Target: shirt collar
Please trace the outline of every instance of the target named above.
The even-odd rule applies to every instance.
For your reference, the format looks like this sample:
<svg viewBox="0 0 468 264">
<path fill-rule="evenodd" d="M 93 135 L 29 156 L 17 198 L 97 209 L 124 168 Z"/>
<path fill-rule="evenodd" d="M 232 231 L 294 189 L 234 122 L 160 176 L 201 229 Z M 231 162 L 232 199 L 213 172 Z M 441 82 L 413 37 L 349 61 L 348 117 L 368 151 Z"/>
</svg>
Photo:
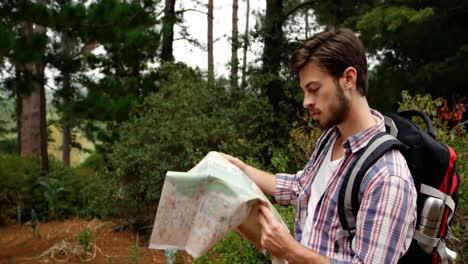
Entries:
<svg viewBox="0 0 468 264">
<path fill-rule="evenodd" d="M 345 152 L 350 152 L 355 153 L 361 149 L 366 146 L 373 136 L 379 132 L 385 131 L 385 127 L 384 118 L 382 114 L 375 110 L 371 109 L 371 115 L 376 119 L 376 124 L 349 137 L 343 143 L 343 147 L 345 150 Z"/>
</svg>

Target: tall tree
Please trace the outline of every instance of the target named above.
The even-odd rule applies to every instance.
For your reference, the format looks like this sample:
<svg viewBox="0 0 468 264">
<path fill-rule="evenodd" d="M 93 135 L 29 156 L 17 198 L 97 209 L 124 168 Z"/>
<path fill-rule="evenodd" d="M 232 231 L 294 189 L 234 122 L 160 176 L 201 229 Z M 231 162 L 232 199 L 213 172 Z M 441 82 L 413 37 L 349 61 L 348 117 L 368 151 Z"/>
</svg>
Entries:
<svg viewBox="0 0 468 264">
<path fill-rule="evenodd" d="M 71 132 L 72 129 L 70 125 L 69 118 L 63 118 L 62 125 L 63 140 L 62 141 L 62 151 L 63 155 L 62 156 L 63 162 L 65 166 L 70 166 L 71 142 L 72 141 Z M 62 71 L 63 77 L 63 85 L 62 89 L 63 93 L 62 98 L 63 96 L 63 105 L 67 106 L 71 103 L 72 97 L 71 92 L 72 94 L 71 79 L 71 71 Z M 64 55 L 68 58 L 66 59 L 70 59 L 72 54 L 72 47 L 73 43 L 70 37 L 67 33 L 64 33 L 62 39 L 63 37 L 63 43 Z"/>
<path fill-rule="evenodd" d="M 235 97 L 239 93 L 238 78 L 238 66 L 239 62 L 238 57 L 239 40 L 238 35 L 238 0 L 233 0 L 232 9 L 232 20 L 231 53 L 231 85 L 232 93 Z"/>
<path fill-rule="evenodd" d="M 55 87 L 51 88 L 54 92 L 51 102 L 58 117 L 58 120 L 51 120 L 61 128 L 62 134 L 62 159 L 65 166 L 70 165 L 72 147 L 78 148 L 82 147 L 74 140 L 74 133 L 79 123 L 81 113 L 77 113 L 73 112 L 73 108 L 76 101 L 83 89 L 83 85 L 79 83 L 80 76 L 87 70 L 83 67 L 86 56 L 92 51 L 96 43 L 92 39 L 90 44 L 85 42 L 86 36 L 86 22 L 85 24 L 87 10 L 85 4 L 71 0 L 54 0 L 54 12 L 49 22 L 48 28 L 53 33 L 54 37 L 50 40 L 46 54 L 48 65 L 51 69 L 57 70 L 58 74 L 54 76 Z M 71 24 L 69 21 L 75 21 Z"/>
<path fill-rule="evenodd" d="M 23 94 L 21 100 L 21 125 L 19 133 L 21 143 L 20 156 L 41 155 L 42 169 L 46 174 L 48 171 L 47 129 L 46 120 L 46 115 L 45 80 L 44 75 L 45 65 L 44 56 L 47 38 L 45 26 L 26 20 L 20 21 L 19 33 L 25 48 L 29 48 L 33 52 L 32 57 L 19 59 L 18 56 L 23 56 L 20 54 L 16 54 L 16 66 L 21 79 L 17 79 L 24 85 L 29 83 L 29 90 L 27 94 Z M 37 2 L 37 8 L 42 8 L 47 5 L 47 0 L 41 0 Z"/>
<path fill-rule="evenodd" d="M 208 58 L 208 81 L 210 86 L 214 86 L 214 68 L 213 47 L 213 0 L 209 0 L 208 3 L 208 12 L 207 19 L 208 25 L 207 36 Z"/>
<path fill-rule="evenodd" d="M 249 28 L 250 8 L 250 0 L 246 0 L 246 23 L 244 32 L 243 43 L 243 56 L 242 73 L 242 77 L 241 86 L 244 90 L 247 86 L 246 75 L 247 59 L 247 55 L 249 43 Z"/>
<path fill-rule="evenodd" d="M 283 0 L 266 0 L 266 13 L 263 25 L 263 30 L 264 46 L 262 58 L 263 66 L 263 70 L 266 80 L 264 87 L 264 91 L 268 97 L 275 111 L 276 112 L 280 112 L 279 103 L 283 95 L 279 79 L 279 75 L 284 44 L 283 32 L 282 28 L 284 20 L 283 15 Z"/>
<path fill-rule="evenodd" d="M 144 1 L 105 0 L 90 4 L 86 13 L 87 25 L 84 29 L 84 43 L 96 43 L 106 50 L 106 54 L 89 54 L 85 56 L 85 66 L 90 70 L 96 70 L 102 74 L 102 78 L 92 78 L 88 76 L 81 76 L 79 85 L 86 88 L 86 92 L 75 101 L 72 110 L 76 117 L 80 119 L 80 127 L 91 140 L 102 142 L 98 146 L 99 150 L 105 151 L 118 136 L 117 126 L 122 122 L 128 120 L 134 108 L 147 97 L 149 93 L 158 91 L 161 79 L 160 72 L 152 66 L 156 60 L 160 49 L 160 33 L 155 26 L 158 22 L 153 9 L 157 1 L 148 0 Z"/>
<path fill-rule="evenodd" d="M 175 6 L 176 0 L 166 0 L 165 3 L 163 23 L 162 34 L 162 46 L 161 59 L 163 62 L 168 61 L 174 61 L 173 51 L 174 31 L 174 26 L 177 20 L 175 10 Z"/>
</svg>

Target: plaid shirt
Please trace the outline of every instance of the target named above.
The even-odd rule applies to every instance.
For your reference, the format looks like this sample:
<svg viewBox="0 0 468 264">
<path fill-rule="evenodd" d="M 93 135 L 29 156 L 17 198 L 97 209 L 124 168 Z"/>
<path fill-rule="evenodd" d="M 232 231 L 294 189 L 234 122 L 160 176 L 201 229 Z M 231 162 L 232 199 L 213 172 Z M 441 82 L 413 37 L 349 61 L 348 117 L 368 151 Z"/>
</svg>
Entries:
<svg viewBox="0 0 468 264">
<path fill-rule="evenodd" d="M 310 186 L 328 150 L 339 134 L 338 128 L 333 128 L 332 135 L 318 157 L 315 151 L 305 169 L 295 175 L 285 174 L 277 174 L 275 199 L 282 205 L 295 204 L 297 208 L 295 225 L 295 239 L 301 241 L 302 233 L 308 213 L 313 213 L 313 221 L 310 234 L 304 241 L 308 241 L 304 246 L 332 259 L 332 263 L 396 263 L 409 247 L 414 231 L 416 220 L 416 192 L 412 178 L 405 159 L 399 151 L 395 150 L 389 151 L 370 168 L 364 177 L 360 187 L 360 207 L 356 221 L 356 234 L 351 243 L 347 237 L 342 237 L 342 230 L 339 220 L 337 207 L 339 191 L 346 171 L 356 158 L 356 153 L 365 146 L 374 135 L 381 131 L 385 131 L 383 116 L 375 110 L 371 110 L 373 115 L 377 120 L 377 124 L 350 137 L 343 142 L 343 147 L 345 151 L 344 157 L 329 180 L 327 187 L 314 212 L 308 212 L 308 203 L 310 195 Z M 322 135 L 315 146 L 319 146 L 323 139 Z"/>
</svg>

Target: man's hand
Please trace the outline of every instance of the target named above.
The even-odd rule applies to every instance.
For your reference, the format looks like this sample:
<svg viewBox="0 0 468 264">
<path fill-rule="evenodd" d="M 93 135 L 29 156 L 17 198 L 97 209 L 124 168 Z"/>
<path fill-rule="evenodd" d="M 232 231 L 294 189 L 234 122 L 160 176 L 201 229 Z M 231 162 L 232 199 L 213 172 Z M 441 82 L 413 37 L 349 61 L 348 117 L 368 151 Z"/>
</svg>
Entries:
<svg viewBox="0 0 468 264">
<path fill-rule="evenodd" d="M 270 252 L 274 256 L 287 260 L 289 264 L 300 263 L 330 263 L 329 259 L 303 246 L 292 237 L 287 229 L 279 222 L 274 218 L 269 208 L 262 203 L 259 206 L 259 221 L 262 227 L 261 246 Z"/>
<path fill-rule="evenodd" d="M 294 246 L 300 246 L 298 242 L 294 239 L 286 228 L 279 222 L 274 218 L 269 208 L 263 203 L 259 203 L 259 222 L 262 227 L 261 238 L 261 246 L 267 250 L 273 255 L 280 258 L 287 259 L 288 253 L 292 250 Z"/>
<path fill-rule="evenodd" d="M 221 153 L 220 154 L 234 165 L 238 167 L 242 171 L 259 186 L 262 191 L 270 194 L 274 196 L 275 192 L 276 176 L 272 174 L 258 169 L 248 165 L 239 159 L 227 154 Z"/>
<path fill-rule="evenodd" d="M 244 162 L 237 158 L 230 155 L 224 153 L 220 153 L 221 155 L 234 165 L 238 167 L 240 170 L 245 171 L 245 170 L 247 166 Z"/>
</svg>

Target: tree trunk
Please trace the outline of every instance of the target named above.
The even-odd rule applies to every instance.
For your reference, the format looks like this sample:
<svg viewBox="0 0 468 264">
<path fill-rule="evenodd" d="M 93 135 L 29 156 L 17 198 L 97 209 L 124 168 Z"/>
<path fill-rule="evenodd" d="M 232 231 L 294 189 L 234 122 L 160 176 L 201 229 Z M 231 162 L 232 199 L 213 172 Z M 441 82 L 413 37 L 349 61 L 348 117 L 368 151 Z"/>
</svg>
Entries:
<svg viewBox="0 0 468 264">
<path fill-rule="evenodd" d="M 30 86 L 30 93 L 22 96 L 21 109 L 20 144 L 20 155 L 24 156 L 41 154 L 42 168 L 43 172 L 47 175 L 49 167 L 48 161 L 47 138 L 46 107 L 45 89 L 44 85 L 45 81 L 44 74 L 45 65 L 43 61 L 43 55 L 39 60 L 27 62 L 22 68 L 23 72 L 23 77 Z M 29 47 L 37 49 L 42 56 L 45 51 L 45 43 L 38 47 L 37 44 L 33 44 L 33 40 L 42 35 L 45 39 L 46 28 L 40 25 L 34 25 L 29 22 L 24 22 L 21 31 L 21 33 L 28 43 Z M 45 5 L 47 2 L 43 0 L 38 3 Z"/>
<path fill-rule="evenodd" d="M 284 97 L 281 87 L 279 77 L 283 47 L 283 32 L 282 28 L 283 22 L 283 0 L 266 0 L 266 14 L 263 27 L 264 29 L 264 49 L 262 61 L 263 61 L 263 72 L 267 80 L 264 87 L 264 91 L 269 99 L 269 100 L 272 105 L 275 112 L 279 112 L 279 101 Z"/>
<path fill-rule="evenodd" d="M 22 128 L 22 96 L 18 89 L 16 89 L 16 112 L 17 128 L 16 126 L 17 132 L 17 150 L 16 150 L 18 155 L 21 155 L 21 150 L 22 150 L 21 146 L 22 132 L 21 134 Z M 20 78 L 21 70 L 20 72 L 19 66 L 17 63 L 15 67 L 15 71 L 16 73 L 15 78 Z"/>
<path fill-rule="evenodd" d="M 208 5 L 208 16 L 207 14 L 208 27 L 207 38 L 208 38 L 207 42 L 208 50 L 208 82 L 211 87 L 215 86 L 214 85 L 214 70 L 213 49 L 213 0 L 209 0 Z"/>
<path fill-rule="evenodd" d="M 73 93 L 71 83 L 71 73 L 68 67 L 61 68 L 61 70 L 63 77 L 62 85 L 63 85 L 60 96 L 62 97 L 63 101 L 63 107 L 65 110 L 62 110 L 62 121 L 61 119 L 62 127 L 62 160 L 64 165 L 68 167 L 70 166 L 71 146 L 72 141 L 71 134 L 72 129 L 73 129 L 71 121 L 72 117 L 66 109 L 72 103 Z M 73 59 L 73 53 L 72 55 L 74 44 L 75 44 L 73 39 L 67 31 L 62 34 L 62 43 L 64 59 L 67 61 Z"/>
<path fill-rule="evenodd" d="M 62 156 L 63 160 L 63 164 L 68 167 L 70 166 L 71 140 L 71 130 L 68 126 L 64 125 L 62 129 L 63 129 L 63 154 Z"/>
<path fill-rule="evenodd" d="M 239 92 L 238 81 L 238 63 L 239 65 L 238 57 L 238 53 L 237 55 L 239 45 L 238 34 L 238 0 L 233 0 L 232 11 L 232 32 L 231 55 L 231 84 L 232 94 L 235 98 L 237 96 Z"/>
<path fill-rule="evenodd" d="M 247 87 L 246 76 L 247 58 L 247 54 L 249 43 L 249 27 L 250 7 L 250 0 L 246 0 L 247 7 L 246 8 L 246 24 L 244 33 L 243 54 L 242 76 L 241 86 L 243 90 Z"/>
<path fill-rule="evenodd" d="M 71 129 L 69 123 L 69 118 L 71 117 L 64 113 L 62 119 L 63 140 L 62 141 L 62 155 L 63 163 L 64 165 L 69 167 L 70 165 L 71 143 Z M 63 93 L 64 91 L 63 99 L 63 103 L 66 108 L 70 103 L 70 89 L 71 91 L 70 82 L 70 73 L 66 72 L 63 77 Z"/>
<path fill-rule="evenodd" d="M 48 152 L 48 147 L 47 124 L 46 100 L 45 89 L 45 76 L 44 78 L 45 64 L 42 62 L 38 62 L 36 63 L 40 79 L 39 88 L 40 86 L 40 117 L 41 123 L 40 121 L 41 141 L 41 151 L 42 171 L 47 175 L 49 171 Z M 45 28 L 40 26 L 36 26 L 36 28 L 43 30 L 41 33 L 45 34 Z"/>
<path fill-rule="evenodd" d="M 22 95 L 21 100 L 21 108 L 20 113 L 21 123 L 20 130 L 20 155 L 24 157 L 30 155 L 39 155 L 41 152 L 41 124 L 40 126 L 41 118 L 41 91 L 40 93 L 41 86 L 38 71 L 37 73 L 36 63 L 32 62 L 28 62 L 23 66 L 18 66 L 22 72 L 22 76 L 16 76 L 22 79 L 19 83 L 27 83 L 31 85 L 27 89 L 31 91 L 25 95 Z M 21 32 L 27 41 L 31 40 L 34 36 L 33 23 L 23 23 Z"/>
<path fill-rule="evenodd" d="M 309 10 L 307 9 L 304 10 L 305 24 L 305 39 L 308 39 L 309 37 L 309 18 L 308 20 L 309 16 Z"/>
<path fill-rule="evenodd" d="M 176 21 L 175 6 L 176 0 L 166 0 L 165 5 L 163 22 L 162 39 L 162 46 L 161 59 L 163 62 L 172 61 L 174 60 L 173 53 L 174 29 L 174 25 Z"/>
</svg>

